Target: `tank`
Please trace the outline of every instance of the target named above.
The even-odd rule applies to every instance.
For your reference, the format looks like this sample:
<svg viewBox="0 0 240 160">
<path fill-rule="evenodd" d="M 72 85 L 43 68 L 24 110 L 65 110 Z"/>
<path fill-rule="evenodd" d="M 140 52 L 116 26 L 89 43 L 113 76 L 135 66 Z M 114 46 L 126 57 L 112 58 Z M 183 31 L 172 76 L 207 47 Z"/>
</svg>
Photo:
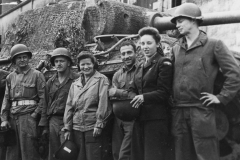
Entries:
<svg viewBox="0 0 240 160">
<path fill-rule="evenodd" d="M 118 49 L 120 43 L 127 39 L 132 39 L 137 45 L 137 57 L 138 61 L 142 61 L 144 57 L 141 51 L 140 45 L 138 43 L 138 37 L 137 33 L 140 28 L 147 26 L 153 26 L 159 30 L 162 38 L 162 47 L 170 46 L 171 47 L 176 40 L 178 33 L 175 26 L 170 21 L 172 15 L 162 12 L 158 12 L 144 8 L 125 4 L 114 1 L 99 1 L 94 5 L 89 6 L 83 1 L 75 1 L 73 2 L 61 3 L 47 6 L 28 11 L 21 14 L 9 25 L 5 33 L 2 48 L 0 55 L 0 68 L 11 71 L 15 68 L 10 62 L 10 50 L 13 45 L 19 43 L 23 43 L 29 47 L 33 54 L 30 65 L 35 68 L 42 71 L 47 79 L 56 72 L 54 68 L 44 66 L 47 57 L 56 47 L 66 47 L 71 52 L 73 61 L 75 65 L 72 69 L 77 72 L 76 59 L 77 55 L 83 50 L 92 50 L 99 63 L 99 71 L 111 78 L 115 71 L 117 71 L 122 65 Z M 217 117 L 220 145 L 221 157 L 234 153 L 234 145 L 239 147 L 240 140 L 239 136 L 240 132 L 240 92 L 227 106 L 221 106 Z M 204 20 L 201 26 L 226 24 L 229 23 L 240 23 L 240 12 L 230 12 L 226 12 L 203 14 Z M 218 93 L 223 85 L 224 78 L 220 71 L 217 80 L 215 83 L 215 93 Z M 235 58 L 239 60 L 239 54 L 235 53 Z M 166 56 L 171 56 L 168 52 L 164 52 Z"/>
</svg>

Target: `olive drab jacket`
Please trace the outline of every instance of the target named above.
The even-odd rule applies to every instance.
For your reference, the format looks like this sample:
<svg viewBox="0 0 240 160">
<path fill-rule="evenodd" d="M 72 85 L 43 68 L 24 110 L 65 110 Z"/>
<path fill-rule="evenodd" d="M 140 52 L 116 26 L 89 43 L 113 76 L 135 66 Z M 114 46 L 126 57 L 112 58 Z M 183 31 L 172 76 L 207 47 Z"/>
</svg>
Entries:
<svg viewBox="0 0 240 160">
<path fill-rule="evenodd" d="M 202 97 L 201 92 L 213 93 L 213 88 L 215 79 L 219 69 L 219 67 L 226 79 L 223 86 L 221 92 L 217 96 L 221 103 L 225 105 L 235 96 L 240 87 L 240 70 L 235 59 L 232 54 L 221 40 L 217 40 L 206 37 L 208 36 L 203 32 L 201 30 L 198 38 L 193 45 L 188 48 L 186 46 L 186 42 L 185 38 L 181 38 L 178 44 L 173 47 L 172 52 L 174 56 L 175 66 L 173 87 L 174 95 L 175 105 L 180 107 L 183 106 L 201 106 L 202 103 L 199 99 Z"/>
<path fill-rule="evenodd" d="M 82 80 L 83 74 L 74 82 L 72 84 L 70 88 L 66 105 L 64 116 L 64 130 L 72 131 L 72 129 L 77 130 L 83 132 L 90 130 L 94 128 L 104 128 L 106 124 L 108 118 L 112 111 L 108 97 L 109 82 L 107 77 L 97 71 L 95 71 L 94 75 L 87 81 L 85 85 L 82 84 Z"/>
</svg>

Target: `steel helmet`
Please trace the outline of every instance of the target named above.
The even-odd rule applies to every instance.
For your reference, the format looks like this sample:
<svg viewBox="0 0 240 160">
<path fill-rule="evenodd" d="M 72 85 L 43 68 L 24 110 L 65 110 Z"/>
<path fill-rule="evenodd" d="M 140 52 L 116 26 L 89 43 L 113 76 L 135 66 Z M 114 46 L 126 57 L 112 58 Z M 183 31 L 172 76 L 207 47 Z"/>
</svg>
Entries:
<svg viewBox="0 0 240 160">
<path fill-rule="evenodd" d="M 51 61 L 52 66 L 55 66 L 54 61 L 54 59 L 58 56 L 63 56 L 67 58 L 68 58 L 69 62 L 70 60 L 71 66 L 73 63 L 71 57 L 71 55 L 67 49 L 62 47 L 60 48 L 56 48 L 51 54 L 50 63 Z"/>
<path fill-rule="evenodd" d="M 176 8 L 176 10 L 175 10 L 173 18 L 171 20 L 172 23 L 176 24 L 176 19 L 180 17 L 185 17 L 198 20 L 201 24 L 202 20 L 202 14 L 200 9 L 196 4 L 192 3 L 185 3 Z"/>
<path fill-rule="evenodd" d="M 140 110 L 139 108 L 134 108 L 130 103 L 130 101 L 133 99 L 111 99 L 111 101 L 113 105 L 113 111 L 115 116 L 120 119 L 124 121 L 131 121 L 135 119 L 139 116 Z"/>
<path fill-rule="evenodd" d="M 32 53 L 31 53 L 26 45 L 22 44 L 17 44 L 13 46 L 10 51 L 11 59 L 12 63 L 14 63 L 14 61 L 13 61 L 15 56 L 16 56 L 23 53 L 27 53 L 29 56 L 30 59 L 32 57 Z"/>
<path fill-rule="evenodd" d="M 73 160 L 77 158 L 79 150 L 77 146 L 74 142 L 67 140 L 63 143 L 62 143 L 58 150 L 55 152 L 54 156 L 56 159 L 65 160 Z"/>
</svg>

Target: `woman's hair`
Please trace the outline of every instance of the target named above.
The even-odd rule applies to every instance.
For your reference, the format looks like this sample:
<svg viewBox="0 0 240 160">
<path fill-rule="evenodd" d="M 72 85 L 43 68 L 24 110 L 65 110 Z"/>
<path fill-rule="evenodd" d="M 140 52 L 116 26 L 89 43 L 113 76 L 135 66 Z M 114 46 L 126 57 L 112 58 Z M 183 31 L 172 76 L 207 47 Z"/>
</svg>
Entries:
<svg viewBox="0 0 240 160">
<path fill-rule="evenodd" d="M 142 27 L 144 28 L 140 29 L 138 33 L 140 37 L 144 36 L 145 35 L 151 35 L 157 44 L 160 44 L 161 38 L 159 33 L 157 29 L 152 27 Z M 161 46 L 160 46 L 158 47 L 157 48 L 157 53 L 158 53 L 163 56 L 164 56 Z"/>
<path fill-rule="evenodd" d="M 132 46 L 135 53 L 136 53 L 136 47 L 135 43 L 131 40 L 127 40 L 125 41 L 120 44 L 120 45 L 119 49 L 124 46 Z"/>
<path fill-rule="evenodd" d="M 98 69 L 98 63 L 95 57 L 94 57 L 92 52 L 88 51 L 84 51 L 80 52 L 80 53 L 77 58 L 78 63 L 78 67 L 81 60 L 89 58 L 94 65 L 94 69 Z M 80 66 L 79 69 L 80 71 Z"/>
<path fill-rule="evenodd" d="M 157 43 L 159 43 L 161 39 L 160 35 L 157 29 L 152 27 L 145 27 L 141 29 L 140 29 L 138 33 L 140 37 L 144 36 L 145 35 L 151 35 L 154 39 L 156 42 Z"/>
</svg>

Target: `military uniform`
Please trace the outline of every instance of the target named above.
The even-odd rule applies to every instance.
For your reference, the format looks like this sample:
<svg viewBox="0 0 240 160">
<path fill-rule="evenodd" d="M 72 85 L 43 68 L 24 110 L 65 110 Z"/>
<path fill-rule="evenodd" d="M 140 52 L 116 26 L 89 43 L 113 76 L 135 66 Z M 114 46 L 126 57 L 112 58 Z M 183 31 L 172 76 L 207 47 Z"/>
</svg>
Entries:
<svg viewBox="0 0 240 160">
<path fill-rule="evenodd" d="M 179 44 L 175 45 L 172 50 L 175 62 L 175 67 L 173 88 L 174 94 L 174 107 L 172 111 L 172 132 L 175 138 L 176 160 L 192 160 L 196 159 L 201 160 L 219 160 L 219 152 L 217 134 L 215 116 L 215 104 L 208 107 L 202 104 L 204 102 L 199 100 L 202 97 L 201 92 L 213 93 L 214 82 L 217 74 L 220 68 L 226 78 L 222 89 L 220 93 L 216 95 L 220 102 L 225 105 L 233 98 L 239 89 L 240 85 L 240 77 L 239 68 L 231 53 L 223 43 L 222 41 L 208 38 L 206 34 L 201 31 L 198 37 L 188 49 L 186 41 L 184 37 L 179 40 Z"/>
<path fill-rule="evenodd" d="M 153 160 L 164 159 L 167 145 L 167 141 L 169 132 L 168 127 L 168 118 L 169 118 L 167 110 L 168 104 L 168 99 L 171 93 L 172 86 L 173 68 L 171 61 L 167 58 L 164 58 L 160 53 L 156 53 L 144 64 L 139 65 L 135 72 L 133 83 L 130 88 L 130 90 L 138 95 L 143 95 L 144 99 L 144 103 L 140 107 L 140 115 L 138 121 L 136 121 L 135 126 L 136 130 L 140 129 L 140 138 L 138 139 L 139 136 L 133 136 L 132 146 L 133 150 L 132 157 L 137 160 Z"/>
<path fill-rule="evenodd" d="M 112 148 L 113 156 L 114 160 L 125 160 L 130 159 L 131 151 L 131 144 L 134 121 L 125 121 L 121 120 L 116 117 L 114 119 L 114 123 L 112 135 Z M 138 64 L 134 64 L 129 70 L 124 66 L 118 71 L 114 74 L 112 81 L 112 85 L 117 88 L 116 93 L 112 96 L 114 97 L 123 98 L 128 96 L 128 91 L 129 87 L 133 80 L 135 70 Z"/>
<path fill-rule="evenodd" d="M 6 79 L 6 89 L 1 112 L 2 115 L 1 120 L 4 121 L 9 121 L 11 125 L 12 129 L 14 129 L 16 133 L 17 143 L 16 145 L 7 148 L 7 154 L 6 159 L 9 160 L 39 160 L 40 157 L 35 148 L 33 144 L 33 140 L 37 135 L 37 125 L 36 117 L 32 117 L 31 115 L 34 111 L 37 115 L 41 114 L 42 109 L 45 105 L 45 85 L 46 85 L 44 77 L 41 72 L 30 68 L 22 73 L 17 70 L 9 74 Z"/>
<path fill-rule="evenodd" d="M 73 72 L 74 71 L 70 71 L 66 79 L 61 83 L 59 82 L 58 78 L 58 74 L 56 74 L 51 78 L 48 81 L 46 87 L 46 95 L 47 93 L 46 100 L 47 106 L 43 108 L 42 118 L 41 119 L 39 125 L 42 126 L 48 126 L 49 128 L 49 144 L 50 142 L 49 149 L 49 160 L 53 160 L 56 158 L 52 157 L 59 147 L 64 141 L 64 132 L 60 132 L 63 127 L 63 118 L 67 99 L 70 87 L 72 83 L 75 79 L 79 77 L 79 75 L 78 74 Z"/>
</svg>

